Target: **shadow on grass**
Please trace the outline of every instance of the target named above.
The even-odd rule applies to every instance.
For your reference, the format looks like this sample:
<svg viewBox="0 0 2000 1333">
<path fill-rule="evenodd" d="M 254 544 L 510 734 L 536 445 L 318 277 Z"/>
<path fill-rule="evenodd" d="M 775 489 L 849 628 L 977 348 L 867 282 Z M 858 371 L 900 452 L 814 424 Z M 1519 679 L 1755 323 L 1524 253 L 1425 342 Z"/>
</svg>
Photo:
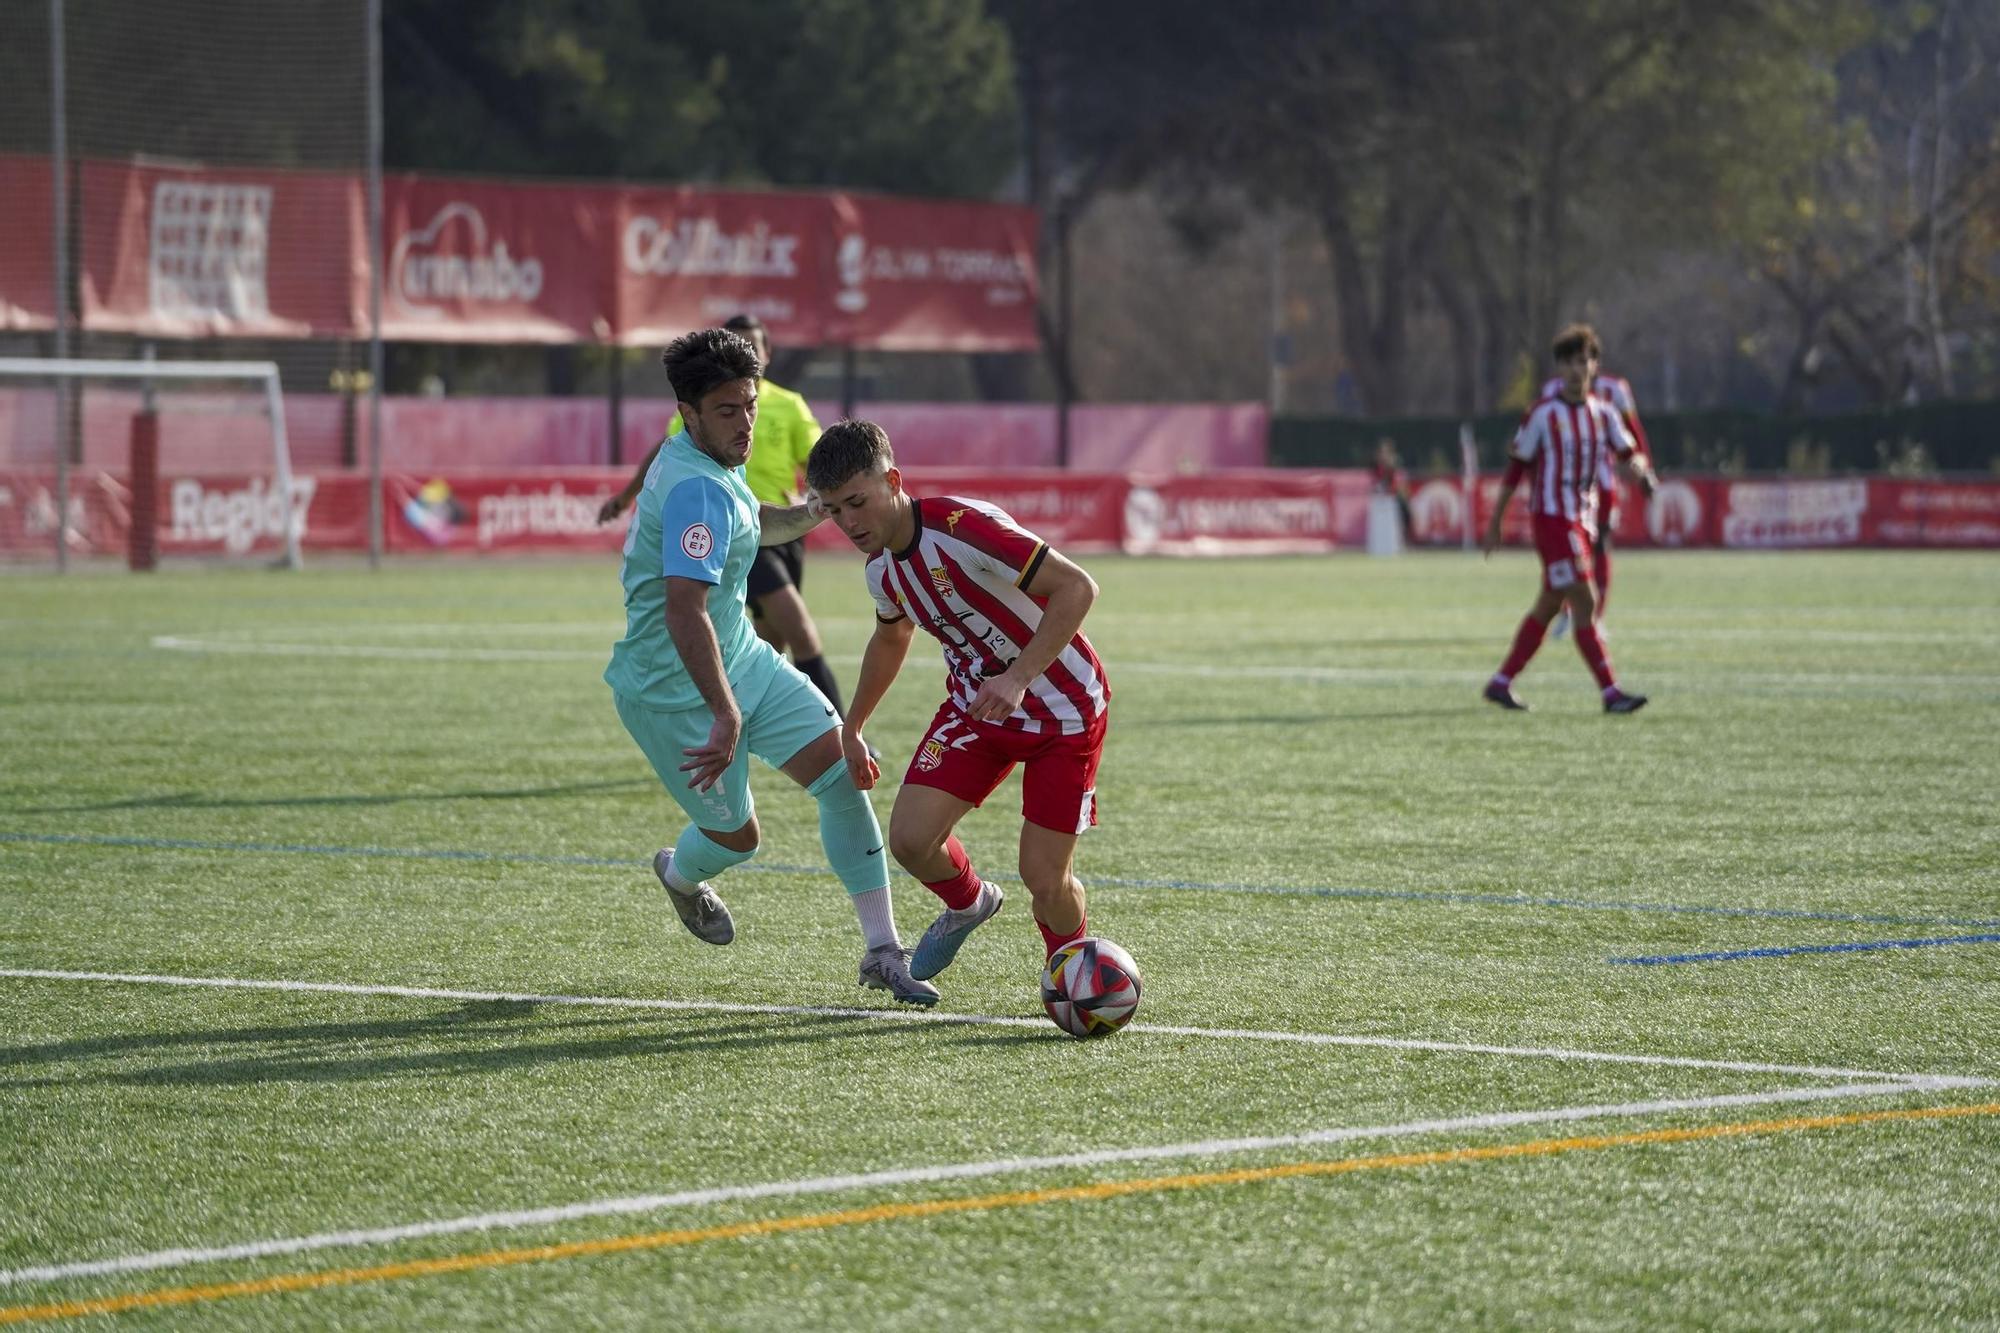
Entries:
<svg viewBox="0 0 2000 1333">
<path fill-rule="evenodd" d="M 19 814 L 68 814 L 156 808 L 177 809 L 216 809 L 319 806 L 382 806 L 408 803 L 555 798 L 656 785 L 652 779 L 626 779 L 578 783 L 532 788 L 448 791 L 429 793 L 339 794 L 331 795 L 255 798 L 217 797 L 195 792 L 179 792 L 102 802 L 54 806 L 18 807 L 9 812 Z"/>
<path fill-rule="evenodd" d="M 395 1020 L 244 1027 L 204 1031 L 132 1034 L 0 1049 L 0 1068 L 19 1071 L 32 1066 L 159 1056 L 183 1058 L 146 1067 L 92 1071 L 66 1070 L 57 1076 L 0 1078 L 0 1089 L 88 1086 L 193 1087 L 293 1083 L 360 1082 L 435 1075 L 480 1075 L 548 1065 L 645 1058 L 681 1058 L 709 1052 L 814 1044 L 848 1038 L 897 1037 L 940 1029 L 928 1021 L 841 1014 L 634 1014 L 534 1023 L 544 1006 L 531 1001 L 481 1001 L 418 1017 Z M 1006 1042 L 1064 1038 L 1054 1029 L 1030 1036 L 1015 1028 L 966 1028 L 964 1037 Z"/>
</svg>

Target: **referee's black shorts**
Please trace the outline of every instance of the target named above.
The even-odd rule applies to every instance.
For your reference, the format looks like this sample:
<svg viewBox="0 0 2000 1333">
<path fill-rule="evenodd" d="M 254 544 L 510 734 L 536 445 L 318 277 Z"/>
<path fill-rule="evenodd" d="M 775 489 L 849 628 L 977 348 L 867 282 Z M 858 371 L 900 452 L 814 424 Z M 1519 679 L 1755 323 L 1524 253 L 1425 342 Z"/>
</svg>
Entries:
<svg viewBox="0 0 2000 1333">
<path fill-rule="evenodd" d="M 786 543 L 760 548 L 748 572 L 746 586 L 746 597 L 754 611 L 757 600 L 788 586 L 803 588 L 804 539 L 800 538 Z"/>
</svg>

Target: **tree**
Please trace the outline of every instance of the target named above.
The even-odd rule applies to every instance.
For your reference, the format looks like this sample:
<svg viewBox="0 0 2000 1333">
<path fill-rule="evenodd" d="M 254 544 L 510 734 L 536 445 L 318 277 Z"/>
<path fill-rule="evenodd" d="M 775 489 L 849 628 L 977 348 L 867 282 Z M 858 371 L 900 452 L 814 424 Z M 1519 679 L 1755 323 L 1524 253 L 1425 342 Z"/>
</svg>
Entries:
<svg viewBox="0 0 2000 1333">
<path fill-rule="evenodd" d="M 737 9 L 682 0 L 387 0 L 384 18 L 386 157 L 394 167 L 765 185 L 832 186 L 963 197 L 988 197 L 1004 180 L 1016 161 L 1016 114 L 1008 33 L 979 7 L 948 0 L 759 0 L 752 18 Z"/>
<path fill-rule="evenodd" d="M 1140 15 L 1131 6 L 1087 6 L 1063 27 L 1062 133 L 1111 181 L 1144 181 L 1194 200 L 1224 185 L 1268 205 L 1305 209 L 1325 237 L 1334 270 L 1342 348 L 1369 413 L 1409 411 L 1414 359 L 1437 354 L 1412 333 L 1420 298 L 1435 299 L 1450 333 L 1459 408 L 1489 405 L 1530 365 L 1573 300 L 1580 276 L 1645 242 L 1711 243 L 1751 232 L 1776 206 L 1779 180 L 1814 151 L 1812 109 L 1831 98 L 1830 57 L 1854 37 L 1856 0 L 1780 0 L 1753 7 L 1722 0 L 1554 0 L 1529 8 L 1497 0 L 1333 0 L 1311 8 L 1268 0 L 1223 9 L 1199 0 L 1153 0 Z"/>
<path fill-rule="evenodd" d="M 1953 329 L 1984 324 L 1991 339 L 1996 301 L 1994 212 L 2000 197 L 2000 12 L 1946 0 L 1935 9 L 1883 3 L 1874 39 L 1850 52 L 1840 71 L 1841 97 L 1828 111 L 1829 135 L 1837 147 L 1808 164 L 1787 186 L 1795 207 L 1775 220 L 1755 254 L 1756 271 L 1784 300 L 1795 322 L 1779 405 L 1788 410 L 1804 405 L 1814 384 L 1836 365 L 1869 402 L 1883 404 L 1954 392 Z"/>
</svg>

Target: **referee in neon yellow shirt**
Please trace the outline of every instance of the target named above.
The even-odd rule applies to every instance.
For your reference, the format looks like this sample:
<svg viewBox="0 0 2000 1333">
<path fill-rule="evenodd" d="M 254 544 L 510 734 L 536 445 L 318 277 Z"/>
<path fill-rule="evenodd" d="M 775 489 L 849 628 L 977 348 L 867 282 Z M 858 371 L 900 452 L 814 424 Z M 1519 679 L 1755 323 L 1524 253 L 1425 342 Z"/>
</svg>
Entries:
<svg viewBox="0 0 2000 1333">
<path fill-rule="evenodd" d="M 804 538 L 760 549 L 748 573 L 747 598 L 757 633 L 792 661 L 844 716 L 844 702 L 836 681 L 824 658 L 820 637 L 801 594 L 804 566 Z M 754 497 L 765 503 L 787 507 L 798 502 L 794 487 L 821 429 L 804 397 L 767 379 L 761 381 L 750 454 L 744 466 L 744 477 Z M 600 524 L 613 520 L 632 504 L 661 445 L 654 445 L 624 488 L 605 502 L 598 516 Z M 749 339 L 763 365 L 769 365 L 770 351 L 766 328 L 754 315 L 739 314 L 722 326 Z M 668 428 L 669 438 L 682 428 L 678 414 Z"/>
</svg>

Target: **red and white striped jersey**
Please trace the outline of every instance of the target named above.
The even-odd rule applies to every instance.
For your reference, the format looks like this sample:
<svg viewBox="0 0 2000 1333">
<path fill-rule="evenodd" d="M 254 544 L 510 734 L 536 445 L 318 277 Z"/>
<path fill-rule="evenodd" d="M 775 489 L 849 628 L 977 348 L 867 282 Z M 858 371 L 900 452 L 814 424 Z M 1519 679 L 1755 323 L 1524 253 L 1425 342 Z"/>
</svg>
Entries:
<svg viewBox="0 0 2000 1333">
<path fill-rule="evenodd" d="M 1559 396 L 1544 397 L 1524 417 L 1513 442 L 1511 455 L 1534 472 L 1530 492 L 1530 512 L 1538 517 L 1561 518 L 1581 523 L 1593 532 L 1598 518 L 1598 472 L 1611 455 L 1624 459 L 1635 453 L 1636 443 L 1615 406 L 1605 399 L 1588 394 L 1581 403 L 1571 404 Z"/>
<path fill-rule="evenodd" d="M 1636 406 L 1636 398 L 1629 382 L 1625 378 L 1601 372 L 1591 382 L 1590 391 L 1592 395 L 1610 402 L 1618 411 L 1628 431 L 1634 439 L 1636 457 L 1650 461 L 1650 449 Z M 1607 453 L 1600 467 L 1600 484 L 1608 489 L 1616 483 L 1615 458 Z M 1548 381 L 1542 386 L 1541 397 L 1546 398 L 1557 396 L 1563 387 L 1563 380 L 1556 378 Z"/>
<path fill-rule="evenodd" d="M 913 499 L 916 533 L 905 550 L 880 552 L 869 560 L 864 573 L 882 623 L 908 617 L 942 643 L 948 696 L 962 708 L 969 707 L 983 680 L 1010 667 L 1039 626 L 1046 600 L 1024 592 L 1047 552 L 1047 544 L 1022 528 L 1003 510 L 980 501 L 951 497 Z M 1077 632 L 1045 672 L 1031 682 L 1018 709 L 999 724 L 1029 733 L 1080 733 L 1106 711 L 1111 692 L 1102 663 L 1084 634 Z"/>
</svg>

